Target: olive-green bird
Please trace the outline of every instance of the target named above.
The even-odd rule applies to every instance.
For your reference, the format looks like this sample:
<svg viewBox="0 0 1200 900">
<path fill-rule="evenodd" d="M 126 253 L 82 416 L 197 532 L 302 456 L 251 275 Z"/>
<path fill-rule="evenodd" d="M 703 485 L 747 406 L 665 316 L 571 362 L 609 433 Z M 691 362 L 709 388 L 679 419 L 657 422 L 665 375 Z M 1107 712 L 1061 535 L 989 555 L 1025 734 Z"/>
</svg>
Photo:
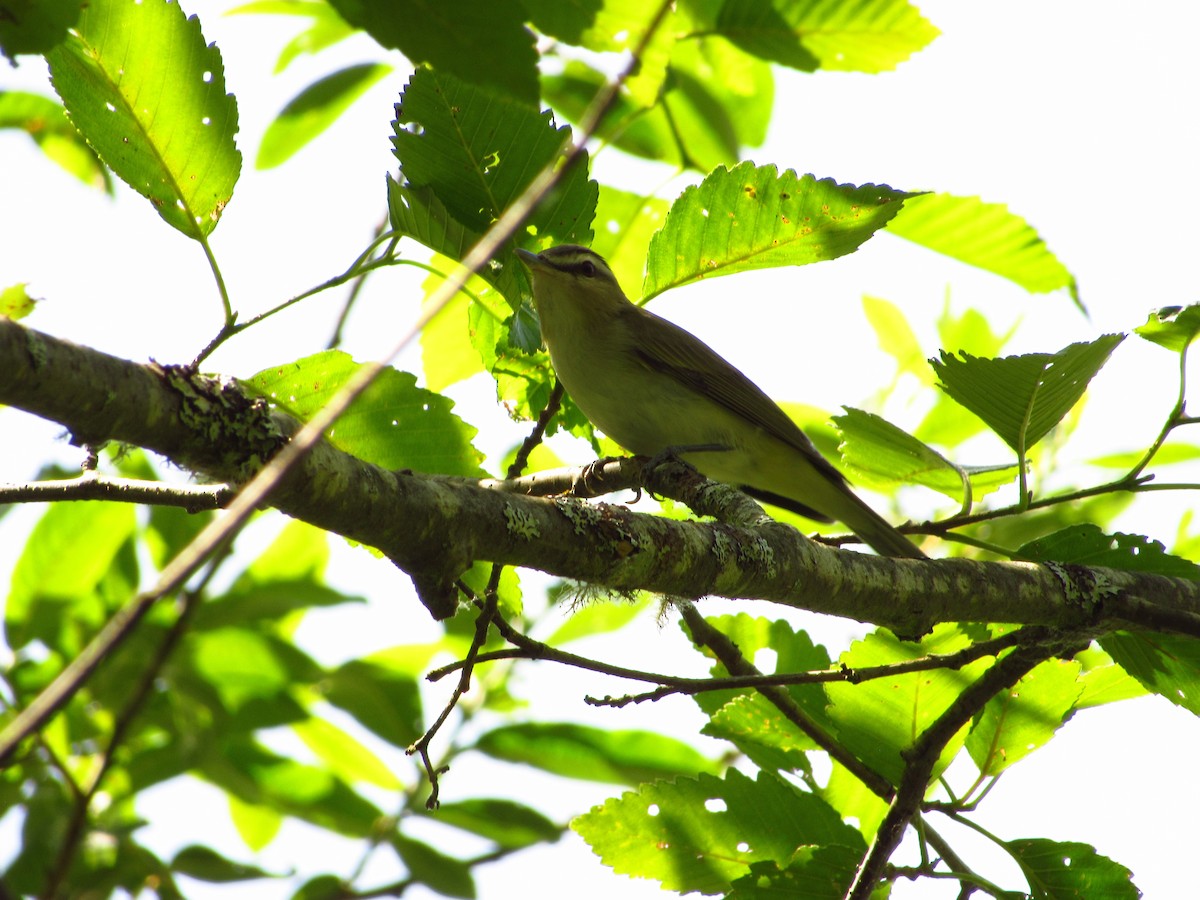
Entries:
<svg viewBox="0 0 1200 900">
<path fill-rule="evenodd" d="M 924 558 L 920 550 L 860 499 L 837 470 L 818 451 L 801 429 L 751 380 L 691 333 L 629 301 L 605 261 L 587 247 L 561 244 L 537 254 L 517 249 L 518 256 L 532 274 L 534 300 L 554 369 L 569 394 L 594 425 L 630 452 L 651 457 L 671 449 L 708 478 L 741 487 L 753 496 L 819 521 L 840 521 L 880 554 L 893 557 Z"/>
</svg>

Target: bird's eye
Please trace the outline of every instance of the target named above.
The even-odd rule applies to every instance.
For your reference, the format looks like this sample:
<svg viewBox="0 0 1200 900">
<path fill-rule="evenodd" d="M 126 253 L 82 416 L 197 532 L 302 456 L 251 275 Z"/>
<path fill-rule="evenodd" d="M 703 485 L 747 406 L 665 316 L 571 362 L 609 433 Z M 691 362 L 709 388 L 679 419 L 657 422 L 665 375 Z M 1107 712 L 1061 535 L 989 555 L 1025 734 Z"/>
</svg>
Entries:
<svg viewBox="0 0 1200 900">
<path fill-rule="evenodd" d="M 596 275 L 596 267 L 594 263 L 590 261 L 585 261 L 580 264 L 579 268 L 582 274 L 586 277 L 591 278 Z"/>
</svg>

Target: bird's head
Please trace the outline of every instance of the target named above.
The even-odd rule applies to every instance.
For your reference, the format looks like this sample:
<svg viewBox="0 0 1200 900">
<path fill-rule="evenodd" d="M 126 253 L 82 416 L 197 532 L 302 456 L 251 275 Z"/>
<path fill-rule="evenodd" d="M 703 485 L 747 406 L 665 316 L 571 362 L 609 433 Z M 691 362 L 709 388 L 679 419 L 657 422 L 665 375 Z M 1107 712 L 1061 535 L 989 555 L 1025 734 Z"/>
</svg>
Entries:
<svg viewBox="0 0 1200 900">
<path fill-rule="evenodd" d="M 519 248 L 515 253 L 532 275 L 534 300 L 542 320 L 569 316 L 586 318 L 618 312 L 629 303 L 616 278 L 603 258 L 590 249 L 577 245 L 565 244 L 549 248 L 537 254 Z"/>
</svg>

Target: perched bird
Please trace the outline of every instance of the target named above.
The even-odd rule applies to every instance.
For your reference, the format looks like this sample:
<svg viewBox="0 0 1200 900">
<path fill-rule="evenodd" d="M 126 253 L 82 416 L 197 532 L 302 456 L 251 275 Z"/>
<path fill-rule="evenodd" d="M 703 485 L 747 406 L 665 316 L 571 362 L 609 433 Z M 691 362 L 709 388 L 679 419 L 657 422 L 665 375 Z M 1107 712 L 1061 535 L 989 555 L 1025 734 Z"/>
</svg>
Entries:
<svg viewBox="0 0 1200 900">
<path fill-rule="evenodd" d="M 881 555 L 923 558 L 922 552 L 854 494 L 841 474 L 817 450 L 800 428 L 751 380 L 691 333 L 629 301 L 605 261 L 587 247 L 561 244 L 538 254 L 518 249 L 517 254 L 532 275 L 534 301 L 554 369 L 569 394 L 592 423 L 627 450 L 650 457 L 670 449 L 708 478 L 741 487 L 753 496 L 819 521 L 840 521 Z"/>
</svg>

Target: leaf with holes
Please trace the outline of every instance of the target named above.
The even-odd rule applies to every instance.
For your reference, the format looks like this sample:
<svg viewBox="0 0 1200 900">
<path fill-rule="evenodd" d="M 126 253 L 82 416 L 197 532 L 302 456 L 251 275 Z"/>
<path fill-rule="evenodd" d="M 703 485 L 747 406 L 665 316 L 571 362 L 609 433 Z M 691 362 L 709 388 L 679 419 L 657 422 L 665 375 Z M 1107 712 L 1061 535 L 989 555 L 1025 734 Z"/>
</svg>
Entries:
<svg viewBox="0 0 1200 900">
<path fill-rule="evenodd" d="M 717 168 L 698 186 L 687 188 L 673 204 L 663 227 L 651 240 L 642 297 L 649 299 L 669 289 L 709 277 L 757 269 L 829 260 L 853 252 L 893 217 L 909 194 L 877 185 L 843 185 L 787 170 L 781 176 L 774 165 L 758 167 L 748 161 L 731 169 Z"/>
<path fill-rule="evenodd" d="M 214 229 L 231 196 L 240 170 L 241 156 L 233 140 L 238 127 L 236 102 L 225 90 L 222 59 L 216 46 L 206 44 L 196 17 L 186 19 L 178 4 L 159 0 L 131 3 L 114 0 L 94 0 L 86 6 L 71 36 L 47 55 L 53 83 L 74 123 L 103 161 L 123 180 L 150 200 L 162 218 L 187 236 L 200 241 Z"/>
<path fill-rule="evenodd" d="M 667 890 L 713 894 L 728 891 L 733 881 L 748 874 L 753 863 L 771 861 L 785 867 L 799 846 L 844 846 L 865 853 L 863 838 L 820 798 L 798 790 L 776 776 L 761 772 L 755 781 L 733 768 L 720 778 L 708 775 L 657 782 L 610 800 L 572 822 L 572 827 L 607 864 L 620 874 L 657 879 Z"/>
</svg>

